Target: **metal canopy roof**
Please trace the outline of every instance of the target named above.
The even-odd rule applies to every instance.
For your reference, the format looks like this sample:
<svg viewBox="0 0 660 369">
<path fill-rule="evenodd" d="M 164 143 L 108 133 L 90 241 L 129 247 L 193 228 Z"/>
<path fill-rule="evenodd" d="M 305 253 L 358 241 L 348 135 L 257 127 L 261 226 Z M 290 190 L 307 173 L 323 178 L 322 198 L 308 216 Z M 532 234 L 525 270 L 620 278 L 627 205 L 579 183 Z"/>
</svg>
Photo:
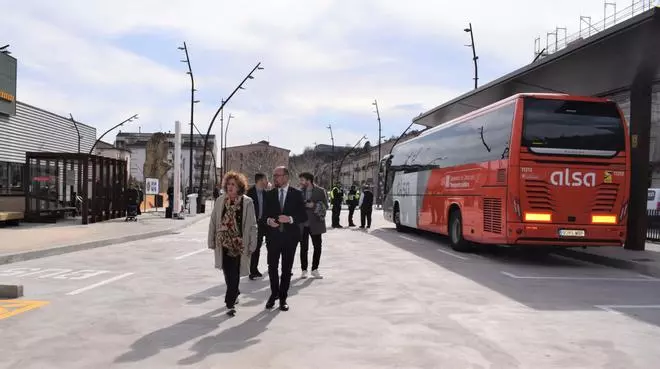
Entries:
<svg viewBox="0 0 660 369">
<path fill-rule="evenodd" d="M 588 96 L 601 96 L 628 89 L 637 79 L 652 80 L 660 80 L 660 31 L 660 7 L 655 7 L 590 37 L 571 44 L 564 49 L 541 59 L 439 106 L 413 119 L 413 123 L 429 127 L 433 127 L 517 93 L 532 92 L 544 92 L 565 93 Z"/>
</svg>

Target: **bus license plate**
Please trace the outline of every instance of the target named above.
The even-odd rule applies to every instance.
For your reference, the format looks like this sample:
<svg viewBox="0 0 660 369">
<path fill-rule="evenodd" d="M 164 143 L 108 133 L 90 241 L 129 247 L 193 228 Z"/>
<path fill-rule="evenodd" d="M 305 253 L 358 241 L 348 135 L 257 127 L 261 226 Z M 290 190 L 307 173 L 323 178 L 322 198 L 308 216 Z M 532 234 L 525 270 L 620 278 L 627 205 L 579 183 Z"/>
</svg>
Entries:
<svg viewBox="0 0 660 369">
<path fill-rule="evenodd" d="M 559 235 L 562 237 L 584 237 L 585 235 L 585 231 L 583 230 L 574 230 L 566 229 L 563 229 L 559 230 Z"/>
</svg>

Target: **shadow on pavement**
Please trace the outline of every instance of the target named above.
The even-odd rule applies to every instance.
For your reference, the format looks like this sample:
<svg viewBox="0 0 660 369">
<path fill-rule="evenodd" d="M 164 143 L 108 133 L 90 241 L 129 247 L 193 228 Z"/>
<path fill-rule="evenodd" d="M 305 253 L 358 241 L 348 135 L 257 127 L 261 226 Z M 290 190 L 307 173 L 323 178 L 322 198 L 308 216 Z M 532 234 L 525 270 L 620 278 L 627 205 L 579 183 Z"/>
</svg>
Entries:
<svg viewBox="0 0 660 369">
<path fill-rule="evenodd" d="M 240 287 L 240 294 L 239 299 L 241 299 L 240 306 L 250 307 L 259 305 L 265 302 L 270 295 L 270 286 L 267 274 L 264 278 L 253 280 L 246 278 L 241 278 Z M 189 305 L 200 305 L 213 300 L 218 300 L 223 301 L 226 287 L 219 279 L 219 284 L 186 297 Z M 301 283 L 302 279 L 293 277 L 291 283 L 289 296 L 293 296 L 297 294 L 299 290 L 308 286 L 312 283 L 314 279 L 310 278 Z M 245 297 L 249 297 L 249 301 L 245 301 Z"/>
<path fill-rule="evenodd" d="M 150 333 L 140 338 L 131 345 L 131 350 L 116 358 L 115 363 L 137 362 L 156 355 L 162 350 L 176 347 L 194 339 L 211 333 L 229 318 L 222 302 L 222 307 L 200 316 L 187 319 L 168 327 Z M 187 365 L 196 363 L 213 353 L 239 351 L 260 341 L 255 338 L 265 330 L 267 325 L 278 314 L 279 310 L 261 312 L 238 326 L 227 329 L 215 336 L 204 337 L 191 348 L 198 353 L 180 361 Z M 246 279 L 241 281 L 241 297 L 252 297 L 246 302 L 241 301 L 237 307 L 240 313 L 241 307 L 258 306 L 264 306 L 270 293 L 268 279 L 250 281 Z M 218 285 L 192 295 L 188 296 L 189 304 L 201 304 L 210 300 L 219 301 L 216 297 L 224 297 L 225 285 Z M 289 292 L 289 301 L 303 289 L 312 284 L 314 280 L 310 278 L 300 283 L 301 279 L 293 279 Z"/>
<path fill-rule="evenodd" d="M 201 316 L 190 318 L 165 328 L 150 333 L 134 342 L 131 346 L 131 351 L 125 353 L 115 359 L 115 363 L 135 362 L 143 360 L 158 354 L 162 350 L 179 346 L 187 342 L 210 333 L 218 327 L 225 321 L 230 318 L 225 312 L 226 308 L 220 308 L 212 311 Z"/>
<path fill-rule="evenodd" d="M 446 239 L 440 235 L 424 232 L 414 231 L 404 234 L 419 240 L 421 242 L 412 242 L 403 238 L 392 228 L 378 228 L 369 233 L 389 244 L 416 255 L 510 298 L 533 309 L 551 311 L 555 310 L 574 311 L 600 310 L 596 305 L 660 305 L 660 294 L 654 293 L 657 283 L 628 281 L 578 279 L 583 276 L 637 278 L 636 274 L 610 269 L 590 266 L 584 263 L 546 253 L 531 253 L 513 248 L 501 247 L 479 247 L 474 254 L 468 253 L 462 254 L 451 250 Z M 644 314 L 631 314 L 625 310 L 626 315 L 660 327 L 659 308 Z M 569 276 L 577 279 L 515 279 L 501 273 L 506 272 L 521 276 Z M 438 248 L 469 259 L 463 260 L 438 252 Z"/>
<path fill-rule="evenodd" d="M 217 335 L 204 337 L 193 345 L 190 350 L 196 353 L 184 359 L 179 360 L 178 364 L 183 365 L 193 365 L 202 361 L 213 354 L 237 352 L 260 342 L 259 335 L 266 331 L 268 325 L 280 312 L 278 309 L 271 311 L 263 311 L 236 326 L 224 330 Z"/>
</svg>

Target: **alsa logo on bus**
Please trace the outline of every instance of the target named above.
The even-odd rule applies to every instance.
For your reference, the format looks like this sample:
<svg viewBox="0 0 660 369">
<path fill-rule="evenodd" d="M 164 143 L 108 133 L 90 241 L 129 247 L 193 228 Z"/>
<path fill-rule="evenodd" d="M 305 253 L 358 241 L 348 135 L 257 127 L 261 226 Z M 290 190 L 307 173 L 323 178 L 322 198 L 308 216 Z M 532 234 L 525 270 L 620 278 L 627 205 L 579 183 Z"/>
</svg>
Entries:
<svg viewBox="0 0 660 369">
<path fill-rule="evenodd" d="M 558 171 L 552 172 L 550 176 L 550 183 L 556 186 L 581 187 L 581 186 L 588 187 L 594 187 L 596 183 L 596 173 L 592 172 L 585 173 L 579 171 L 571 172 L 568 168 L 563 171 Z"/>
</svg>

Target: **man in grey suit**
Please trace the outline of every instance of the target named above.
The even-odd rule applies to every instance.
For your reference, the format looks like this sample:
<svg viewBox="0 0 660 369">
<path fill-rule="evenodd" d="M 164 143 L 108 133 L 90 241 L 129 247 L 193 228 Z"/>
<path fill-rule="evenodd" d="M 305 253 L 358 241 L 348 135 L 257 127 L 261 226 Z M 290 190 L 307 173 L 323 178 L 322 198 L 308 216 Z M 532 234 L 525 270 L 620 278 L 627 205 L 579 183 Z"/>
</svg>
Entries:
<svg viewBox="0 0 660 369">
<path fill-rule="evenodd" d="M 300 242 L 301 246 L 300 253 L 302 273 L 301 278 L 307 278 L 308 260 L 309 238 L 311 238 L 314 250 L 313 253 L 311 273 L 314 278 L 323 278 L 318 270 L 321 255 L 322 243 L 322 234 L 326 232 L 326 226 L 325 217 L 328 206 L 328 201 L 326 191 L 322 188 L 314 184 L 314 177 L 311 173 L 305 172 L 299 175 L 301 190 L 305 203 L 308 219 L 306 222 L 301 224 L 302 237 Z"/>
</svg>

